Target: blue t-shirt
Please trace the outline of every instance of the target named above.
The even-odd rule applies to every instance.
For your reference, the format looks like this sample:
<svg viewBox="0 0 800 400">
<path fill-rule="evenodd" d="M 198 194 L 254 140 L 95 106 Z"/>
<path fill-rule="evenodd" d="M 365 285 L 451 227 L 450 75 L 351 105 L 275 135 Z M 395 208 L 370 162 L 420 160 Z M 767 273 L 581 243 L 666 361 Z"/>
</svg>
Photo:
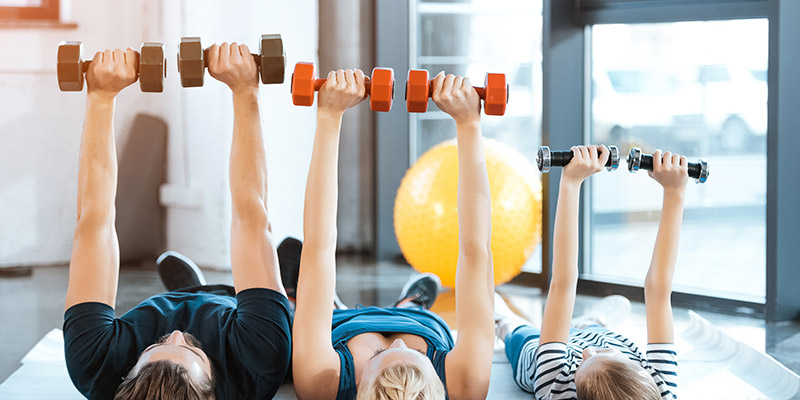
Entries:
<svg viewBox="0 0 800 400">
<path fill-rule="evenodd" d="M 258 288 L 241 291 L 234 297 L 207 293 L 187 293 L 171 292 L 151 297 L 121 317 L 115 318 L 114 309 L 106 304 L 91 302 L 74 305 L 65 312 L 63 327 L 67 368 L 74 385 L 86 397 L 92 399 L 112 399 L 118 387 L 137 361 L 142 351 L 164 335 L 176 330 L 190 333 L 198 339 L 204 351 L 211 361 L 216 375 L 216 392 L 219 399 L 268 399 L 274 396 L 288 371 L 291 354 L 291 313 L 287 298 L 273 290 Z"/>
<path fill-rule="evenodd" d="M 445 363 L 446 356 L 454 346 L 452 335 L 446 323 L 437 315 L 429 311 L 418 309 L 386 308 L 369 307 L 357 309 L 334 310 L 332 325 L 332 344 L 340 359 L 340 379 L 337 400 L 350 400 L 355 399 L 358 389 L 356 385 L 354 362 L 347 343 L 350 339 L 362 333 L 370 332 L 389 333 L 404 333 L 413 334 L 421 337 L 426 341 L 428 348 L 426 354 L 446 389 Z"/>
</svg>

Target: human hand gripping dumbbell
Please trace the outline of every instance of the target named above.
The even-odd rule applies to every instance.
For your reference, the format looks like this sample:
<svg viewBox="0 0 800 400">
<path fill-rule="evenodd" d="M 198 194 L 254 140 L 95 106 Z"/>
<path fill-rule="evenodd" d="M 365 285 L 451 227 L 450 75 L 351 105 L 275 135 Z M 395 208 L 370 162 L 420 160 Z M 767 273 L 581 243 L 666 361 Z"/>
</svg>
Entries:
<svg viewBox="0 0 800 400">
<path fill-rule="evenodd" d="M 551 167 L 564 167 L 573 159 L 573 153 L 571 150 L 565 151 L 551 151 L 548 146 L 540 146 L 537 153 L 536 163 L 538 168 L 542 173 L 546 173 L 550 171 Z M 619 164 L 619 149 L 615 146 L 611 145 L 607 147 L 609 151 L 609 157 L 605 165 L 608 171 L 612 171 L 617 169 Z M 598 150 L 598 154 L 602 154 L 602 150 Z"/>
<path fill-rule="evenodd" d="M 508 101 L 509 91 L 505 74 L 493 73 L 487 73 L 485 79 L 485 87 L 474 87 L 481 99 L 484 99 L 484 110 L 487 115 L 504 115 Z M 433 81 L 429 77 L 429 71 L 413 69 L 408 72 L 408 78 L 406 84 L 406 91 L 405 95 L 408 112 L 423 113 L 427 111 L 428 104 L 428 100 L 433 94 L 432 85 Z"/>
<path fill-rule="evenodd" d="M 296 64 L 291 80 L 291 86 L 292 100 L 294 105 L 303 106 L 313 106 L 315 94 L 326 83 L 327 79 L 318 79 L 315 70 L 314 63 L 300 62 Z M 374 111 L 387 112 L 391 110 L 394 96 L 394 71 L 390 68 L 374 68 L 372 72 L 372 78 L 365 77 L 366 94 L 370 99 L 370 108 Z"/>
<path fill-rule="evenodd" d="M 640 148 L 633 146 L 627 158 L 627 163 L 629 172 L 634 173 L 641 169 L 653 171 L 653 154 L 643 154 Z M 688 173 L 689 177 L 694 178 L 696 183 L 705 183 L 710 173 L 707 164 L 704 160 L 700 159 L 697 163 L 688 163 Z"/>
<path fill-rule="evenodd" d="M 208 49 L 203 49 L 200 37 L 183 37 L 179 46 L 178 57 L 178 68 L 181 78 L 181 87 L 202 87 L 204 83 L 205 70 L 208 66 Z M 259 76 L 263 84 L 280 84 L 284 82 L 285 68 L 285 55 L 281 35 L 277 34 L 263 34 L 259 43 L 259 53 L 252 55 L 259 69 Z"/>
<path fill-rule="evenodd" d="M 83 60 L 83 47 L 81 41 L 67 41 L 59 43 L 57 57 L 57 75 L 60 91 L 82 91 L 86 74 L 93 60 Z M 136 66 L 141 92 L 162 92 L 166 75 L 166 61 L 164 55 L 164 47 L 162 43 L 152 42 L 143 42 L 139 52 L 135 52 L 139 58 Z"/>
</svg>

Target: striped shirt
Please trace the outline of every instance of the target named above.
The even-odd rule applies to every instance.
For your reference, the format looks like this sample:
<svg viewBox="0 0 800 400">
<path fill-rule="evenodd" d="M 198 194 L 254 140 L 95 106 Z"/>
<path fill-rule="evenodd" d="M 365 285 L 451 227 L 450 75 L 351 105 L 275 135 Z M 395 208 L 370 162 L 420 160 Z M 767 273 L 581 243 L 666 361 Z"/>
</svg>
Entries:
<svg viewBox="0 0 800 400">
<path fill-rule="evenodd" d="M 523 389 L 534 394 L 537 400 L 576 399 L 575 373 L 582 360 L 582 350 L 588 347 L 616 349 L 641 366 L 652 376 L 660 391 L 662 399 L 667 400 L 678 399 L 675 393 L 677 373 L 677 356 L 675 344 L 648 344 L 645 358 L 634 343 L 624 336 L 608 331 L 587 330 L 571 333 L 567 343 L 547 343 L 539 346 L 539 339 L 529 340 L 522 349 L 516 371 L 515 381 Z"/>
</svg>

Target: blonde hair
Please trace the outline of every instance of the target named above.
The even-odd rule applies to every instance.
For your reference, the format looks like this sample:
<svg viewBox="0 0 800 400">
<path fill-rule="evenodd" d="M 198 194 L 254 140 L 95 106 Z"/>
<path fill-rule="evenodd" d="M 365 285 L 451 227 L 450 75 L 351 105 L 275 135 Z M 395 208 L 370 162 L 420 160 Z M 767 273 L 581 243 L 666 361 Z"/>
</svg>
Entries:
<svg viewBox="0 0 800 400">
<path fill-rule="evenodd" d="M 581 374 L 580 379 L 576 378 L 577 398 L 581 400 L 660 400 L 661 396 L 657 386 L 652 377 L 640 366 L 616 360 L 603 360 L 602 368 L 594 368 L 591 372 Z"/>
<path fill-rule="evenodd" d="M 432 379 L 424 374 L 423 370 L 419 366 L 408 364 L 398 364 L 383 369 L 372 382 L 363 385 L 359 388 L 357 399 L 362 400 L 436 400 L 445 399 L 445 390 L 443 384 L 438 378 Z"/>
</svg>

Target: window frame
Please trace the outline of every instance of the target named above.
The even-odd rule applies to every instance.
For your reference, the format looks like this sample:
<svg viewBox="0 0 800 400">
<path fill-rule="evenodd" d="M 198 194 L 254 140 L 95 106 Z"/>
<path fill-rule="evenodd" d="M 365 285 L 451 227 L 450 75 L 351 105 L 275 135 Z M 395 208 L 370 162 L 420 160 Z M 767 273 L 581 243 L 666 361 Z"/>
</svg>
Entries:
<svg viewBox="0 0 800 400">
<path fill-rule="evenodd" d="M 626 0 L 624 5 L 618 0 L 543 0 L 543 88 L 542 143 L 553 148 L 566 148 L 583 141 L 590 128 L 590 71 L 587 60 L 591 60 L 588 25 L 604 23 L 640 23 L 759 18 L 768 18 L 769 27 L 767 174 L 766 303 L 753 303 L 687 293 L 673 293 L 673 303 L 694 308 L 741 315 L 765 317 L 769 322 L 800 318 L 800 292 L 795 288 L 800 276 L 795 248 L 800 238 L 800 207 L 795 206 L 800 195 L 800 182 L 792 172 L 797 169 L 795 152 L 800 146 L 800 136 L 795 132 L 800 123 L 800 78 L 793 67 L 800 64 L 800 51 L 794 45 L 794 38 L 800 37 L 800 2 L 793 0 Z M 408 152 L 397 152 L 398 148 L 409 149 L 409 120 L 400 106 L 391 112 L 376 114 L 376 255 L 379 260 L 396 259 L 400 252 L 393 230 L 392 210 L 395 195 L 410 160 Z M 396 71 L 405 71 L 409 65 L 409 11 L 407 3 L 390 0 L 376 0 L 376 64 L 394 67 Z M 547 290 L 552 254 L 552 231 L 560 171 L 556 170 L 542 176 L 543 194 L 542 274 L 523 273 L 513 281 Z M 641 300 L 643 295 L 642 287 L 580 279 L 579 293 L 600 295 L 615 292 Z M 584 203 L 579 216 L 583 243 L 587 242 L 590 203 Z M 584 265 L 590 250 L 586 248 L 579 255 L 579 265 Z M 584 187 L 584 201 L 589 202 L 589 182 Z"/>
<path fill-rule="evenodd" d="M 800 62 L 800 52 L 790 47 L 791 39 L 800 33 L 800 28 L 790 22 L 800 15 L 800 5 L 786 0 L 697 0 L 689 4 L 681 0 L 664 0 L 632 1 L 626 6 L 614 4 L 614 0 L 595 0 L 588 8 L 586 1 L 564 2 L 557 0 L 545 0 L 544 65 L 545 100 L 543 142 L 554 148 L 564 148 L 585 141 L 591 128 L 591 24 L 644 23 L 757 18 L 765 18 L 769 20 L 768 113 L 769 123 L 767 141 L 767 206 L 766 303 L 760 303 L 680 292 L 672 294 L 675 305 L 688 305 L 696 309 L 765 318 L 771 322 L 800 318 L 800 294 L 790 283 L 800 281 L 800 269 L 794 268 L 796 257 L 791 244 L 799 238 L 796 227 L 800 220 L 800 211 L 791 206 L 800 192 L 800 180 L 792 181 L 791 174 L 777 174 L 781 170 L 795 169 L 788 149 L 800 145 L 800 138 L 792 133 L 800 119 L 791 109 L 800 105 L 800 79 L 791 74 L 779 75 L 780 68 L 791 71 L 792 62 Z M 557 199 L 559 171 L 553 171 L 544 178 L 544 191 L 543 265 L 550 265 L 552 254 L 550 236 L 554 220 L 553 209 Z M 621 293 L 643 301 L 643 287 L 587 279 L 581 276 L 578 286 L 579 293 L 593 295 Z M 580 273 L 590 260 L 592 242 L 588 240 L 591 211 L 591 180 L 584 184 L 580 219 L 583 250 L 579 255 Z M 571 70 L 563 66 L 578 64 L 581 71 Z M 557 86 L 558 92 L 549 89 Z"/>
<path fill-rule="evenodd" d="M 41 20 L 58 21 L 60 16 L 60 0 L 42 0 L 42 4 L 37 7 L 0 7 L 0 21 L 22 21 Z"/>
</svg>

